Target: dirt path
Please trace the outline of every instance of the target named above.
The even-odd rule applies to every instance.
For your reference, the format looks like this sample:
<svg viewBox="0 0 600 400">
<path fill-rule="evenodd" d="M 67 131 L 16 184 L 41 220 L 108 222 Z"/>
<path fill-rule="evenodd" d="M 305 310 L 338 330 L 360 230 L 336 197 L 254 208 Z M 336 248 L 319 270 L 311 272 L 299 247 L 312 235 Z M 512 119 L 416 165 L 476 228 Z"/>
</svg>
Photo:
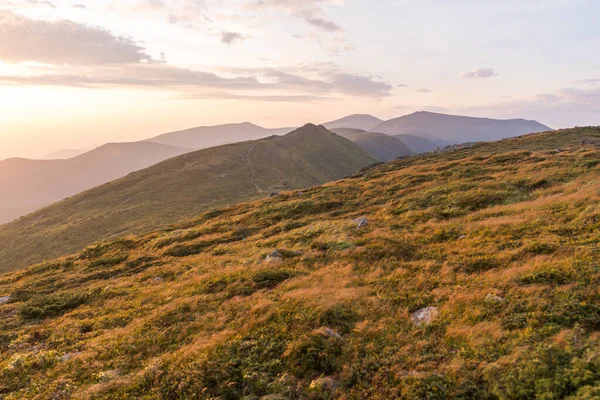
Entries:
<svg viewBox="0 0 600 400">
<path fill-rule="evenodd" d="M 255 187 L 257 192 L 259 193 L 263 193 L 264 191 L 257 185 L 255 181 L 256 171 L 252 162 L 251 158 L 251 154 L 254 148 L 254 147 L 253 143 L 248 150 L 248 152 L 242 158 L 243 162 L 244 162 L 248 165 L 250 172 L 250 183 Z"/>
</svg>

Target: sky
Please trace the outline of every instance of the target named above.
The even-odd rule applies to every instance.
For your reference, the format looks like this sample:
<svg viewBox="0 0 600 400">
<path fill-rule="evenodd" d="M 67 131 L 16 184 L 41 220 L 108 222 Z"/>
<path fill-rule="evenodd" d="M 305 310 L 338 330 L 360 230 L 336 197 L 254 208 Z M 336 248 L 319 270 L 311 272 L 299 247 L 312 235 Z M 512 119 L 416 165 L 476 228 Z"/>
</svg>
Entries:
<svg viewBox="0 0 600 400">
<path fill-rule="evenodd" d="M 135 141 L 170 131 L 204 125 L 248 121 L 267 127 L 297 126 L 308 122 L 321 123 L 355 113 L 369 113 L 385 120 L 421 110 L 482 117 L 534 119 L 554 128 L 600 124 L 600 8 L 597 0 L 110 0 L 0 0 L 0 157 L 38 157 L 57 149 L 90 147 L 107 142 Z"/>
</svg>

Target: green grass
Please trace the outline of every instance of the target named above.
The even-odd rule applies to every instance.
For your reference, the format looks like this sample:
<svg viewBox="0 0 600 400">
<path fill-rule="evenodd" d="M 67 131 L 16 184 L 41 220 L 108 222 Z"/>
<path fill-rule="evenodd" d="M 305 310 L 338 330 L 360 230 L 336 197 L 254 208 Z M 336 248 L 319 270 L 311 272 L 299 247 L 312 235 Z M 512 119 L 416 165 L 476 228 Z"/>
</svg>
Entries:
<svg viewBox="0 0 600 400">
<path fill-rule="evenodd" d="M 270 395 L 294 399 L 394 399 L 594 399 L 600 392 L 600 264 L 599 260 L 600 226 L 600 150 L 579 144 L 581 139 L 600 138 L 600 128 L 579 128 L 483 144 L 449 153 L 415 157 L 377 166 L 352 178 L 279 196 L 207 212 L 167 229 L 93 245 L 76 254 L 0 276 L 0 296 L 11 295 L 10 303 L 0 306 L 0 397 L 7 399 L 36 398 L 250 399 Z M 415 326 L 409 314 L 425 307 L 437 307 L 440 315 L 429 325 Z M 281 260 L 266 263 L 264 258 L 277 248 L 282 254 Z M 369 225 L 357 230 L 354 218 L 367 217 Z M 329 389 L 322 378 L 332 379 L 338 386 Z"/>
</svg>

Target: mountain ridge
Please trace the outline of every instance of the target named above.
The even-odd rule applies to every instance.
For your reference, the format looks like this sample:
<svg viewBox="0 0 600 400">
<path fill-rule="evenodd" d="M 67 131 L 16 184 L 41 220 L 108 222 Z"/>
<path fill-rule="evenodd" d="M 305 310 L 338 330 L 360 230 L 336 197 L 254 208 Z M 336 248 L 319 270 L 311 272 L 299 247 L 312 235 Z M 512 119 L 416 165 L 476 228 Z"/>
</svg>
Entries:
<svg viewBox="0 0 600 400">
<path fill-rule="evenodd" d="M 83 192 L 37 211 L 11 223 L 0 226 L 0 241 L 6 244 L 0 248 L 0 271 L 42 259 L 75 251 L 94 241 L 127 234 L 145 232 L 210 208 L 266 196 L 273 191 L 309 187 L 343 177 L 379 160 L 350 141 L 332 133 L 320 126 L 309 124 L 287 135 L 225 145 L 186 153 L 132 173 L 124 177 Z"/>
</svg>

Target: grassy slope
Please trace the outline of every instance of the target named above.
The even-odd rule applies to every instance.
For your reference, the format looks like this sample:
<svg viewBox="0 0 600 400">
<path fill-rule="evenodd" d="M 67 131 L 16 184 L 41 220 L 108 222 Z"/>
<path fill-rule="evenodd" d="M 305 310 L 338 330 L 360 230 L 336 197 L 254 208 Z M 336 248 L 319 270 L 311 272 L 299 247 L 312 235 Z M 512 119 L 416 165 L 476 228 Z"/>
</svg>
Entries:
<svg viewBox="0 0 600 400">
<path fill-rule="evenodd" d="M 405 145 L 399 138 L 380 133 L 370 132 L 358 129 L 346 128 L 338 128 L 331 131 L 350 140 L 365 150 L 374 155 L 382 161 L 390 161 L 396 158 L 415 154 L 412 150 Z"/>
<path fill-rule="evenodd" d="M 566 398 L 591 399 L 600 396 L 600 311 L 598 247 L 600 242 L 600 153 L 597 148 L 579 145 L 581 138 L 600 138 L 600 129 L 589 128 L 540 134 L 476 146 L 451 153 L 415 157 L 384 164 L 358 176 L 307 190 L 210 212 L 170 230 L 89 247 L 80 254 L 13 273 L 0 278 L 0 295 L 11 295 L 11 302 L 0 307 L 0 393 L 7 399 L 38 397 L 121 398 L 237 398 L 278 394 L 280 398 L 421 399 L 469 398 L 486 399 Z M 426 306 L 438 306 L 441 315 L 428 326 L 414 326 L 409 313 Z M 334 377 L 340 385 L 334 394 L 310 382 L 322 376 Z M 281 263 L 264 263 L 264 257 L 277 247 L 285 256 Z M 370 220 L 367 228 L 357 229 L 352 219 L 364 216 Z M 326 333 L 325 326 L 336 331 L 342 338 Z M 500 303 L 488 295 L 504 297 Z"/>
<path fill-rule="evenodd" d="M 313 125 L 309 125 L 288 135 L 216 147 L 179 156 L 57 203 L 11 223 L 0 227 L 0 271 L 6 271 L 80 250 L 86 245 L 95 241 L 130 233 L 147 232 L 214 207 L 266 196 L 274 190 L 308 187 L 345 177 L 378 160 L 349 141 Z"/>
</svg>

